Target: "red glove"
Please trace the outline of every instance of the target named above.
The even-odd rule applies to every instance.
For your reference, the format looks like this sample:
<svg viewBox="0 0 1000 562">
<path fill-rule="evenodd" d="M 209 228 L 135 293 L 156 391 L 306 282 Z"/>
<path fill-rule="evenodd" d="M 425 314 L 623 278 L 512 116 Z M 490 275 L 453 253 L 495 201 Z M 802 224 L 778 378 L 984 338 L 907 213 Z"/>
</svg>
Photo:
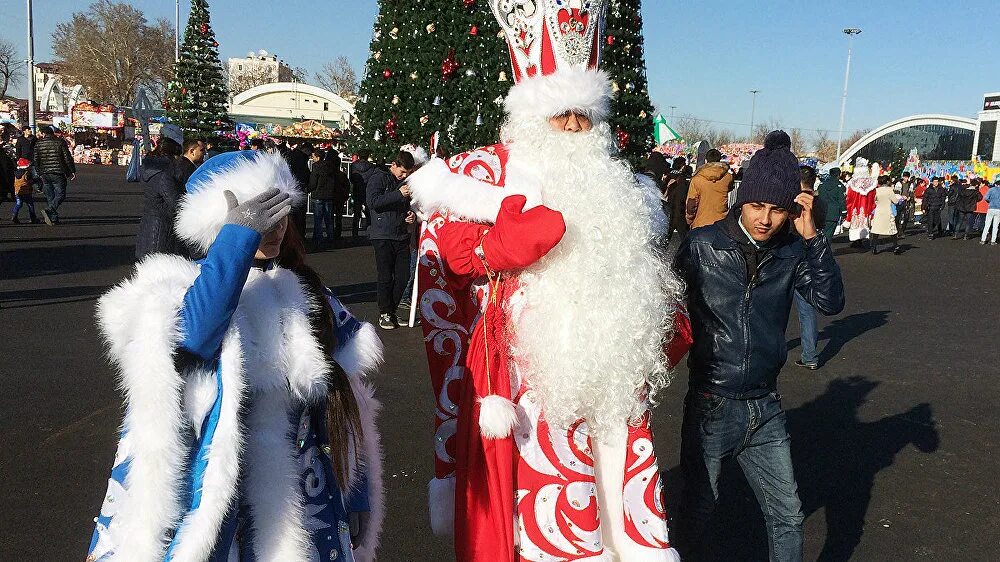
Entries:
<svg viewBox="0 0 1000 562">
<path fill-rule="evenodd" d="M 549 252 L 562 238 L 565 232 L 565 223 L 561 213 L 541 205 L 524 212 L 526 198 L 522 195 L 511 195 L 504 199 L 494 225 L 489 230 L 482 242 L 482 248 L 487 266 L 494 272 L 523 269 L 535 263 Z"/>
</svg>

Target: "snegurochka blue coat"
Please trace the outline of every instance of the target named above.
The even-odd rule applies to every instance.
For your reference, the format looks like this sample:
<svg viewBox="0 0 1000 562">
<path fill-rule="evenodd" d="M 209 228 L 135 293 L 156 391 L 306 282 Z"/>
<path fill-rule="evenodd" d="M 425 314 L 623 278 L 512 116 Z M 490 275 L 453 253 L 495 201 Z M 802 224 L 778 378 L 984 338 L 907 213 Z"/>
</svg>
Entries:
<svg viewBox="0 0 1000 562">
<path fill-rule="evenodd" d="M 332 294 L 327 295 L 336 317 L 338 346 L 333 356 L 347 374 L 360 409 L 363 433 L 361 450 L 353 451 L 348 488 L 338 489 L 328 456 L 325 403 L 331 364 L 313 333 L 308 314 L 314 305 L 296 274 L 280 267 L 251 268 L 261 235 L 244 227 L 226 224 L 214 232 L 206 258 L 199 262 L 157 253 L 138 263 L 134 275 L 101 297 L 97 317 L 126 396 L 126 410 L 120 442 L 88 555 L 91 561 L 263 561 L 374 560 L 383 518 L 381 449 L 375 419 L 379 406 L 363 377 L 381 362 L 382 346 L 371 325 L 356 321 Z M 288 168 L 277 158 L 265 156 L 228 162 L 234 171 L 259 175 L 261 185 L 281 183 Z M 366 514 L 360 529 L 351 530 L 352 513 Z"/>
</svg>

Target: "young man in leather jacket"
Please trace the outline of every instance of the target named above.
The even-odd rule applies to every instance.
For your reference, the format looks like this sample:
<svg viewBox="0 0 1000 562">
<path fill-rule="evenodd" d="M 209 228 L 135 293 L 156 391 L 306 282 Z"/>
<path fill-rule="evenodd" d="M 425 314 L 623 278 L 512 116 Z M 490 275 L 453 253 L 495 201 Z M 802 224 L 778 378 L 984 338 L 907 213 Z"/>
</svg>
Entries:
<svg viewBox="0 0 1000 562">
<path fill-rule="evenodd" d="M 812 219 L 813 194 L 800 192 L 799 165 L 787 134 L 777 130 L 768 135 L 764 146 L 747 164 L 734 207 L 724 220 L 691 232 L 677 252 L 675 267 L 686 283 L 694 339 L 689 358 L 690 379 L 682 429 L 681 463 L 686 483 L 679 517 L 681 555 L 698 557 L 705 528 L 718 500 L 718 480 L 724 460 L 735 459 L 741 466 L 763 510 L 769 538 L 771 561 L 798 561 L 802 559 L 802 511 L 792 466 L 788 435 L 775 380 L 787 357 L 785 332 L 795 292 L 824 315 L 838 314 L 844 307 L 843 281 L 828 240 Z"/>
</svg>

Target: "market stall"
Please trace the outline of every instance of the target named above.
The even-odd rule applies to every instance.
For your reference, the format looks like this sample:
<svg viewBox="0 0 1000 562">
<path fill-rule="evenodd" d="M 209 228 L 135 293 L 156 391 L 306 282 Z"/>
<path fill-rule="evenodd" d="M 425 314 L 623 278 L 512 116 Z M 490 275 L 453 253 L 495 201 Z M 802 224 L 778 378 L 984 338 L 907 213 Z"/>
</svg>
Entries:
<svg viewBox="0 0 1000 562">
<path fill-rule="evenodd" d="M 112 105 L 105 105 L 82 102 L 71 107 L 69 124 L 72 132 L 73 158 L 76 163 L 126 165 L 128 161 L 128 151 L 124 149 L 126 133 L 124 112 Z"/>
</svg>

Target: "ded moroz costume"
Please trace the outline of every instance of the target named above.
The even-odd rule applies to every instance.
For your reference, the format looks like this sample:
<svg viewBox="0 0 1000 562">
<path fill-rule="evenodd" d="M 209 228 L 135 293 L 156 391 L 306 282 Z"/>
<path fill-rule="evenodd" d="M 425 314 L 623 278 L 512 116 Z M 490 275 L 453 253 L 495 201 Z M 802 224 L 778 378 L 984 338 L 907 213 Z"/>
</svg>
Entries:
<svg viewBox="0 0 1000 562">
<path fill-rule="evenodd" d="M 677 561 L 669 540 L 659 471 L 652 444 L 648 410 L 690 341 L 690 327 L 678 307 L 682 286 L 659 253 L 658 243 L 666 231 L 655 185 L 638 179 L 626 164 L 612 157 L 613 137 L 606 121 L 611 93 L 608 77 L 597 69 L 607 3 L 603 0 L 490 0 L 491 7 L 508 39 L 516 83 L 504 102 L 509 118 L 500 143 L 427 164 L 409 178 L 414 207 L 428 218 L 419 249 L 419 303 L 436 401 L 435 476 L 429 487 L 431 524 L 436 534 L 454 533 L 456 559 L 466 562 L 598 560 Z M 588 117 L 594 127 L 571 133 L 553 129 L 548 120 L 569 111 Z"/>
<path fill-rule="evenodd" d="M 173 255 L 153 254 L 138 263 L 133 275 L 105 294 L 98 303 L 98 320 L 127 401 L 120 442 L 88 555 L 88 561 L 266 561 L 374 560 L 383 516 L 381 451 L 375 417 L 379 406 L 364 376 L 381 362 L 382 346 L 371 325 L 356 321 L 334 296 L 285 261 L 286 232 L 280 256 L 267 264 L 253 261 L 263 233 L 231 221 L 232 193 L 238 201 L 251 201 L 269 190 L 283 198 L 300 199 L 303 195 L 280 155 L 257 152 L 232 152 L 211 158 L 190 177 L 177 220 L 177 234 L 208 255 L 198 263 Z M 329 411 L 346 403 L 347 393 L 355 398 L 357 423 L 345 430 L 349 444 L 329 442 Z M 342 462 L 332 462 L 330 450 L 347 451 Z"/>
<path fill-rule="evenodd" d="M 846 208 L 847 214 L 846 221 L 849 226 L 849 238 L 852 242 L 869 238 L 871 231 L 871 222 L 875 211 L 877 182 L 879 174 L 879 168 L 877 163 L 870 169 L 868 161 L 862 158 L 857 158 L 854 173 L 847 183 L 846 196 Z"/>
</svg>

